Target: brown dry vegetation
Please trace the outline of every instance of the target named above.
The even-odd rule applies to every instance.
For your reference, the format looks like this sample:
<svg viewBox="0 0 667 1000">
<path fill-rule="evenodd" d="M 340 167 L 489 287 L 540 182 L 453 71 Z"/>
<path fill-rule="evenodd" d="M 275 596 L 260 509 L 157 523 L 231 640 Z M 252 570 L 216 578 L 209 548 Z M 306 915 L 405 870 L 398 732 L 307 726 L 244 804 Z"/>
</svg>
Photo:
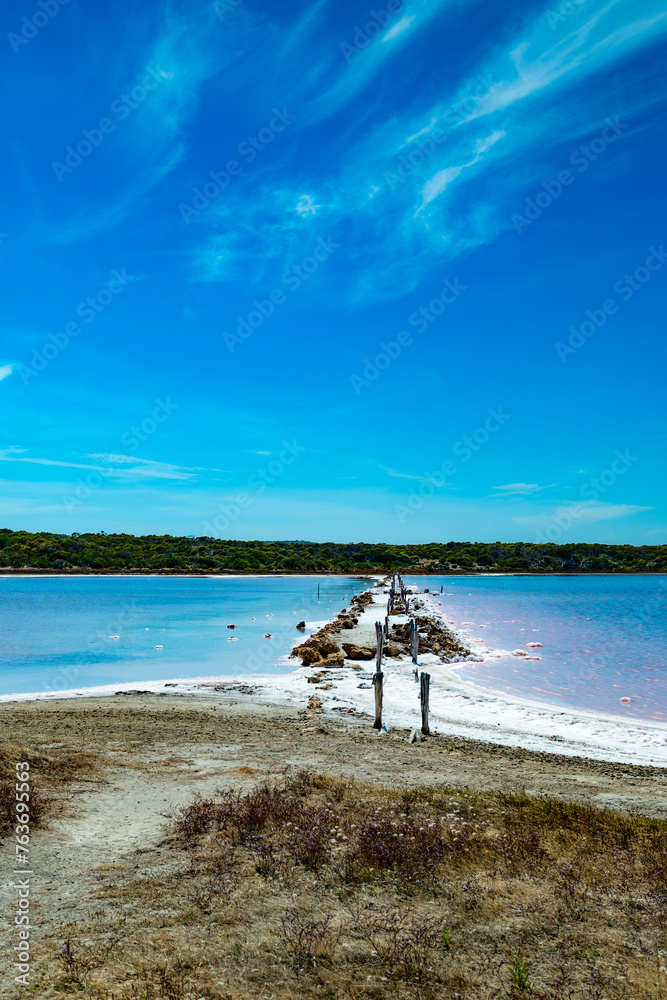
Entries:
<svg viewBox="0 0 667 1000">
<path fill-rule="evenodd" d="M 667 821 L 522 793 L 425 787 L 397 790 L 299 771 L 244 792 L 222 791 L 212 798 L 196 798 L 169 818 L 167 838 L 145 856 L 141 874 L 101 870 L 98 909 L 40 943 L 31 989 L 44 999 L 77 995 L 102 1000 L 295 1000 L 299 998 L 353 998 L 357 1000 L 519 997 L 583 1000 L 598 998 L 667 998 L 667 973 L 663 968 L 667 922 Z"/>
<path fill-rule="evenodd" d="M 1 744 L 0 749 L 0 833 L 8 833 L 16 822 L 16 762 L 28 762 L 30 772 L 30 821 L 32 828 L 41 826 L 72 780 L 83 781 L 100 766 L 95 755 L 58 749 L 49 754 L 42 751 L 14 744 Z"/>
</svg>

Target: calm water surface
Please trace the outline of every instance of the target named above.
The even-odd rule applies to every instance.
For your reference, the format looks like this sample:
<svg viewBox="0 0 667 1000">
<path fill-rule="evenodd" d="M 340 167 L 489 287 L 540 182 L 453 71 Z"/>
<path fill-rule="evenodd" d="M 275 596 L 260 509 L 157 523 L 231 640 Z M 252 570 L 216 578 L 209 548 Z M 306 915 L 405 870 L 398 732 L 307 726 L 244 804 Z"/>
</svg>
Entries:
<svg viewBox="0 0 667 1000">
<path fill-rule="evenodd" d="M 87 577 L 23 578 L 0 576 L 0 694 L 46 691 L 162 679 L 293 670 L 295 661 L 279 662 L 299 635 L 295 628 L 297 621 L 323 621 L 348 604 L 350 597 L 369 585 L 355 578 L 321 577 L 319 604 L 315 577 Z M 447 617 L 470 633 L 474 651 L 488 647 L 505 652 L 456 669 L 460 676 L 483 686 L 557 705 L 667 721 L 667 576 L 626 576 L 558 576 L 412 577 L 405 580 L 439 593 Z M 528 660 L 508 654 L 521 648 L 542 659 Z M 541 642 L 541 648 L 525 649 L 530 642 Z"/>
<path fill-rule="evenodd" d="M 84 577 L 30 578 L 0 577 L 0 694 L 49 691 L 164 678 L 293 670 L 296 660 L 289 665 L 278 663 L 300 634 L 294 627 L 298 621 L 323 621 L 346 606 L 351 596 L 370 584 L 351 578 L 320 578 L 320 602 L 317 598 L 317 577 L 232 578 L 133 577 Z"/>
<path fill-rule="evenodd" d="M 557 705 L 663 721 L 667 720 L 667 575 L 630 575 L 626 576 L 562 576 L 406 577 L 405 581 L 438 593 L 443 586 L 442 609 L 455 624 L 473 623 L 464 627 L 474 640 L 472 649 L 485 645 L 508 652 L 538 641 L 543 648 L 525 650 L 543 659 L 527 661 L 515 656 L 486 657 L 482 663 L 468 663 L 456 673 L 463 679 L 498 690 Z M 619 701 L 624 697 L 632 698 L 629 704 Z"/>
</svg>

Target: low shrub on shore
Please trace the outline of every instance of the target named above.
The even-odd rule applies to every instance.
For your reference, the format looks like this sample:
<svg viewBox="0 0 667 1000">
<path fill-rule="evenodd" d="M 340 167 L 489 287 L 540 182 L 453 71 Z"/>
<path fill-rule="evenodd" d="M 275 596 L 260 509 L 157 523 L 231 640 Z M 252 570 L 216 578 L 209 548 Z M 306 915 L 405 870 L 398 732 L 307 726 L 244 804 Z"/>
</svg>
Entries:
<svg viewBox="0 0 667 1000">
<path fill-rule="evenodd" d="M 57 795 L 67 790 L 72 781 L 88 775 L 97 767 L 96 760 L 93 756 L 69 751 L 57 751 L 49 755 L 33 749 L 11 744 L 0 744 L 0 833 L 7 834 L 17 825 L 16 801 L 16 763 L 27 762 L 30 777 L 28 783 L 29 823 L 32 829 L 43 824 Z"/>
<path fill-rule="evenodd" d="M 17 782 L 16 764 L 26 762 L 32 767 L 44 757 L 34 751 L 10 744 L 0 745 L 0 834 L 7 834 L 12 832 L 18 823 L 28 823 L 33 829 L 41 825 L 46 814 L 48 802 L 41 790 L 43 778 L 28 769 L 30 780 Z M 18 819 L 17 812 L 17 792 L 19 784 L 22 801 L 28 806 L 27 820 L 25 812 Z"/>
<path fill-rule="evenodd" d="M 5 834 L 10 833 L 18 823 L 25 824 L 27 815 L 23 812 L 20 819 L 17 815 L 16 782 L 3 779 L 0 783 L 0 833 Z M 33 788 L 30 794 L 28 819 L 31 827 L 38 827 L 43 821 L 46 803 L 38 788 Z"/>
<path fill-rule="evenodd" d="M 667 821 L 519 793 L 475 793 L 447 787 L 398 790 L 299 772 L 242 793 L 225 791 L 209 799 L 197 797 L 171 817 L 171 834 L 140 877 L 107 880 L 100 897 L 106 902 L 93 921 L 64 929 L 69 955 L 95 955 L 88 961 L 49 964 L 39 995 L 61 998 L 75 990 L 95 1000 L 284 1000 L 323 998 L 365 1000 L 460 998 L 466 1000 L 518 997 L 566 1000 L 667 999 Z"/>
</svg>

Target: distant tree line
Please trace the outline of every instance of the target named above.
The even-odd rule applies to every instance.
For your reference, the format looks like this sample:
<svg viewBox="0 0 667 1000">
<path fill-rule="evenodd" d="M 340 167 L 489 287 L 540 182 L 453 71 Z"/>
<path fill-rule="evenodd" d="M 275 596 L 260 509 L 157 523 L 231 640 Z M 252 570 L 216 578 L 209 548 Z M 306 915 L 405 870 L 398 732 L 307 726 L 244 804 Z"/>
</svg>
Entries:
<svg viewBox="0 0 667 1000">
<path fill-rule="evenodd" d="M 33 533 L 0 529 L 0 569 L 71 572 L 128 572 L 221 573 L 225 572 L 312 573 L 378 573 L 396 569 L 406 573 L 474 572 L 485 571 L 564 572 L 667 572 L 667 545 L 643 546 L 574 543 L 570 544 L 492 543 L 453 542 L 406 545 L 351 543 L 316 543 L 304 541 L 235 541 L 204 537 L 91 533 L 74 534 Z"/>
</svg>

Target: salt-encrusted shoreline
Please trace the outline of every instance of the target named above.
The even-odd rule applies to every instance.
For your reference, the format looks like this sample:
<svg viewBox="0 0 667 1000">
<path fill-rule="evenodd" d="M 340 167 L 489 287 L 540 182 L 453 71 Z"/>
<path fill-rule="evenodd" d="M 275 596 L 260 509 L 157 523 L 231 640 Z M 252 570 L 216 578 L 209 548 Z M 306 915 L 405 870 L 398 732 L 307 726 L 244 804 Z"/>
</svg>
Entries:
<svg viewBox="0 0 667 1000">
<path fill-rule="evenodd" d="M 567 710 L 485 689 L 460 679 L 456 673 L 456 662 L 438 652 L 419 652 L 419 668 L 431 673 L 430 716 L 432 732 L 481 740 L 509 747 L 610 761 L 667 767 L 667 725 L 583 711 Z M 323 712 L 339 717 L 369 715 L 373 710 L 372 676 L 374 661 L 338 657 L 336 664 L 312 663 L 281 675 L 252 674 L 153 681 L 48 692 L 0 696 L 0 702 L 20 702 L 121 694 L 136 691 L 197 696 L 202 695 L 238 700 L 240 694 L 247 704 L 306 706 L 313 693 L 321 700 Z M 384 687 L 383 719 L 390 727 L 410 729 L 420 726 L 419 684 L 415 683 L 414 666 L 408 653 L 383 659 Z M 298 646 L 323 628 L 339 636 L 339 643 L 375 646 L 375 622 L 385 620 L 388 594 L 379 584 L 353 605 L 356 624 L 348 628 L 331 628 L 338 616 L 327 623 L 308 622 Z M 418 595 L 416 612 L 441 626 L 445 626 L 436 596 Z M 447 624 L 446 631 L 469 653 L 469 636 Z M 406 615 L 391 615 L 392 626 L 409 622 Z M 291 652 L 279 658 L 286 667 L 296 662 Z M 458 663 L 480 658 L 477 649 L 474 655 L 459 656 Z"/>
</svg>

